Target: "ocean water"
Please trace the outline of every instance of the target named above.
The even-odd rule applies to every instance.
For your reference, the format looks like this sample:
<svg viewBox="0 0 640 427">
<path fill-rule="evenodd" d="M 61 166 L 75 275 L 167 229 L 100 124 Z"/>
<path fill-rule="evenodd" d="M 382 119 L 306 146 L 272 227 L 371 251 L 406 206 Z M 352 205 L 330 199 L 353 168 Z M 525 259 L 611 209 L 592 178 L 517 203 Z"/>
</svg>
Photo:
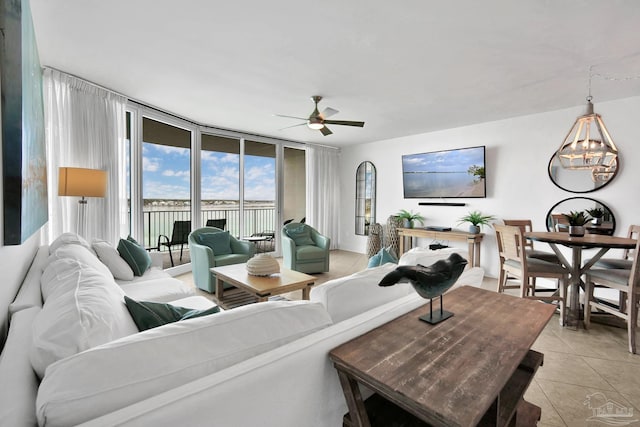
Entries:
<svg viewBox="0 0 640 427">
<path fill-rule="evenodd" d="M 466 172 L 457 172 L 447 173 L 434 172 L 430 173 L 405 173 L 403 177 L 404 189 L 404 198 L 439 197 L 461 197 L 472 190 L 476 182 L 474 176 Z"/>
</svg>

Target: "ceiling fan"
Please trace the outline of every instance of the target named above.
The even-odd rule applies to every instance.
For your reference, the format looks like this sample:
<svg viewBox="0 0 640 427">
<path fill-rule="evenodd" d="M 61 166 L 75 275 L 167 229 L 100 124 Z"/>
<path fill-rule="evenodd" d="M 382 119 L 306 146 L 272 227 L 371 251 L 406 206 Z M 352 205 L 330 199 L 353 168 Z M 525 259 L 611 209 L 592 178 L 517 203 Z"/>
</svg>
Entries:
<svg viewBox="0 0 640 427">
<path fill-rule="evenodd" d="M 318 95 L 310 97 L 315 105 L 313 112 L 306 118 L 291 116 L 276 114 L 276 116 L 281 117 L 293 118 L 306 121 L 302 123 L 280 129 L 281 130 L 298 126 L 307 125 L 310 129 L 319 130 L 325 136 L 332 134 L 333 132 L 325 126 L 326 124 L 351 126 L 360 127 L 364 127 L 364 122 L 360 121 L 332 120 L 327 120 L 327 118 L 338 113 L 339 111 L 329 107 L 327 107 L 320 113 L 318 109 L 318 103 L 322 100 L 322 96 L 316 96 Z"/>
</svg>

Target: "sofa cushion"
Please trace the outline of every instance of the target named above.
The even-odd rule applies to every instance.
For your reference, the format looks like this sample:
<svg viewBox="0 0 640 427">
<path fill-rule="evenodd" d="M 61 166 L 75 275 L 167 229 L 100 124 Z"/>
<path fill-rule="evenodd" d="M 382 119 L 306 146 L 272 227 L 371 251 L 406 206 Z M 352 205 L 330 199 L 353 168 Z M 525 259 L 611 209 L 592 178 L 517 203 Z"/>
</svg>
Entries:
<svg viewBox="0 0 640 427">
<path fill-rule="evenodd" d="M 157 302 L 169 302 L 174 300 L 191 296 L 195 294 L 195 289 L 180 280 L 169 276 L 165 271 L 162 275 L 158 275 L 154 280 L 142 280 L 123 283 L 119 283 L 120 287 L 126 295 L 133 299 Z"/>
<path fill-rule="evenodd" d="M 126 306 L 139 330 L 142 331 L 182 320 L 204 316 L 220 312 L 218 305 L 203 310 L 186 308 L 167 303 L 161 303 L 146 301 L 137 301 L 130 298 L 125 295 L 124 297 Z"/>
<path fill-rule="evenodd" d="M 76 262 L 75 266 L 70 264 L 68 275 L 59 277 L 59 289 L 47 298 L 42 309 L 38 314 L 33 324 L 33 340 L 30 356 L 31 363 L 37 374 L 41 377 L 45 374 L 45 370 L 51 363 L 88 349 L 138 332 L 137 328 L 128 312 L 124 303 L 124 293 L 115 283 L 94 269 L 71 260 L 66 259 L 56 261 L 57 263 Z"/>
<path fill-rule="evenodd" d="M 115 279 L 129 281 L 133 280 L 134 276 L 133 270 L 125 260 L 121 257 L 116 248 L 113 247 L 110 243 L 103 240 L 97 240 L 97 239 L 92 242 L 92 247 L 101 262 L 106 265 Z"/>
<path fill-rule="evenodd" d="M 321 304 L 315 304 L 308 301 L 279 301 L 252 304 L 217 314 L 169 324 L 142 332 L 66 358 L 50 366 L 39 388 L 36 407 L 39 422 L 48 425 L 74 425 L 190 382 L 295 340 L 330 325 L 331 319 Z"/>
<path fill-rule="evenodd" d="M 117 250 L 120 255 L 127 263 L 133 271 L 135 276 L 142 276 L 151 265 L 152 261 L 147 251 L 134 240 L 124 239 L 120 239 L 117 248 Z"/>
<path fill-rule="evenodd" d="M 383 265 L 358 272 L 351 275 L 326 282 L 313 288 L 310 293 L 310 300 L 324 304 L 335 324 L 339 322 L 364 312 L 370 309 L 397 299 L 411 293 L 415 292 L 409 283 L 399 283 L 393 286 L 381 287 L 377 285 L 385 275 L 398 267 L 394 264 L 388 263 Z"/>
<path fill-rule="evenodd" d="M 74 233 L 63 233 L 54 240 L 49 246 L 49 251 L 51 254 L 61 247 L 66 245 L 73 244 L 79 245 L 84 247 L 90 251 L 93 251 L 90 244 L 86 240 L 80 236 Z"/>
<path fill-rule="evenodd" d="M 326 259 L 326 250 L 316 246 L 300 246 L 296 248 L 296 257 L 297 261 L 303 261 L 301 262 L 310 261 L 314 261 L 320 259 Z"/>
<path fill-rule="evenodd" d="M 198 237 L 200 243 L 211 248 L 215 256 L 229 254 L 233 253 L 232 252 L 230 241 L 231 241 L 229 231 L 222 231 L 224 232 L 206 233 L 200 233 Z"/>
<path fill-rule="evenodd" d="M 311 232 L 308 226 L 303 224 L 296 227 L 290 227 L 285 230 L 285 234 L 295 241 L 296 246 L 316 245 L 311 236 Z"/>
<path fill-rule="evenodd" d="M 36 426 L 36 419 L 34 410 L 38 385 L 38 380 L 29 361 L 29 355 L 32 339 L 32 324 L 34 319 L 40 311 L 40 307 L 23 308 L 12 315 L 7 338 L 0 359 L 0 405 L 0 424 L 8 426 Z"/>
<path fill-rule="evenodd" d="M 379 252 L 375 254 L 369 258 L 367 268 L 371 268 L 380 266 L 380 261 L 382 257 L 382 255 L 380 251 Z"/>
</svg>

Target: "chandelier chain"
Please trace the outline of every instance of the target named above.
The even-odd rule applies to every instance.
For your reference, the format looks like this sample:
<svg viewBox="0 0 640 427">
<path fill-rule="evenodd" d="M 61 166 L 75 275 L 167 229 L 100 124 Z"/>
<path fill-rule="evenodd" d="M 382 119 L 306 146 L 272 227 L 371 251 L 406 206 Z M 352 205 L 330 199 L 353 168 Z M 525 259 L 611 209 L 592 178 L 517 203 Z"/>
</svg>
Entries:
<svg viewBox="0 0 640 427">
<path fill-rule="evenodd" d="M 597 77 L 607 81 L 625 81 L 636 80 L 640 79 L 640 75 L 628 76 L 619 77 L 597 73 L 592 73 L 593 65 L 590 65 L 589 68 L 588 94 L 586 99 L 590 102 L 593 98 L 591 93 L 592 85 L 592 78 Z"/>
</svg>

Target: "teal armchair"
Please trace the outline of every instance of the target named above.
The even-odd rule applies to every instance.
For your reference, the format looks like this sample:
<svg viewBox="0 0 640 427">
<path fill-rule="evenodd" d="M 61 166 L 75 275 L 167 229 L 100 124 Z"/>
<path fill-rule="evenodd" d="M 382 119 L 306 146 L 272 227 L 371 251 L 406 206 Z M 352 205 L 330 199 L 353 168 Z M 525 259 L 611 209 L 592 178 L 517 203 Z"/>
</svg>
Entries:
<svg viewBox="0 0 640 427">
<path fill-rule="evenodd" d="M 306 273 L 319 273 L 329 271 L 329 254 L 330 238 L 322 235 L 316 230 L 308 225 L 300 223 L 290 223 L 283 226 L 281 234 L 283 259 L 283 266 L 288 269 Z"/>
<path fill-rule="evenodd" d="M 255 254 L 256 250 L 255 245 L 251 242 L 238 240 L 226 231 L 213 227 L 204 227 L 192 231 L 189 235 L 188 240 L 191 257 L 191 264 L 194 283 L 198 288 L 211 293 L 215 293 L 216 276 L 209 270 L 213 267 L 242 263 L 246 262 Z M 225 283 L 224 289 L 233 287 Z"/>
</svg>

